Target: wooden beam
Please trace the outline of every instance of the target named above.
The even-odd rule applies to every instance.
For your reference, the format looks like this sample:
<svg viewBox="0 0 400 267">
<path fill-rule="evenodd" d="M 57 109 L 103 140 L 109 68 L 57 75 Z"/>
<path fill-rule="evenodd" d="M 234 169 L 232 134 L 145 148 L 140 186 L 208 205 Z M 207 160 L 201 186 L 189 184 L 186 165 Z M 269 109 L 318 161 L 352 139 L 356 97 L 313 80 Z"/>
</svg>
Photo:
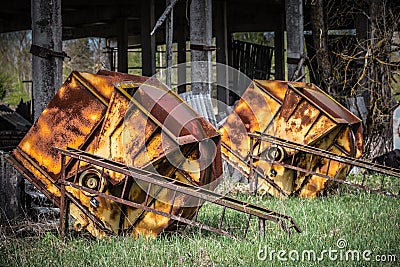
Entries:
<svg viewBox="0 0 400 267">
<path fill-rule="evenodd" d="M 21 215 L 23 210 L 23 203 L 21 197 L 23 196 L 24 188 L 24 183 L 23 176 L 6 160 L 7 154 L 0 153 L 0 185 L 1 183 L 0 192 L 0 205 L 1 209 L 0 216 L 0 224 L 4 225 L 8 224 L 10 220 L 14 219 Z"/>
<path fill-rule="evenodd" d="M 165 21 L 166 25 L 166 31 L 165 29 L 166 35 L 166 85 L 170 87 L 171 87 L 171 79 L 172 71 L 171 73 L 173 54 L 172 46 L 173 44 L 173 25 L 174 13 L 172 8 L 171 10 Z M 166 6 L 168 6 L 171 2 L 171 0 L 166 0 Z"/>
<path fill-rule="evenodd" d="M 228 102 L 228 63 L 227 32 L 227 17 L 226 0 L 214 3 L 214 12 L 215 16 L 214 26 L 216 38 L 216 47 L 217 45 L 216 57 L 217 63 L 220 63 L 222 65 L 217 65 L 217 91 L 218 109 L 218 113 L 222 113 L 226 112 L 226 105 Z"/>
<path fill-rule="evenodd" d="M 140 3 L 136 3 L 124 6 L 120 6 L 110 3 L 110 7 L 103 7 L 95 5 L 93 6 L 87 6 L 77 9 L 70 9 L 64 8 L 62 15 L 63 15 L 63 27 L 80 27 L 89 26 L 93 24 L 102 23 L 112 23 L 117 19 L 122 17 L 126 18 L 131 21 L 135 20 L 139 22 L 140 18 Z"/>
<path fill-rule="evenodd" d="M 280 19 L 276 16 L 272 16 L 264 19 L 266 20 L 262 23 L 250 23 L 246 22 L 244 23 L 240 23 L 234 22 L 236 23 L 230 24 L 228 22 L 228 32 L 233 32 L 231 33 L 240 32 L 270 32 L 274 31 L 277 26 L 277 21 L 275 21 Z M 274 19 L 271 17 L 277 17 Z"/>
<path fill-rule="evenodd" d="M 363 41 L 365 41 L 367 38 L 368 40 L 368 29 L 369 27 L 368 22 L 369 24 L 368 17 L 364 14 L 357 14 L 356 17 L 355 23 L 357 39 Z"/>
<path fill-rule="evenodd" d="M 179 22 L 177 26 L 177 34 L 178 56 L 178 94 L 186 92 L 186 48 L 187 32 L 185 20 L 183 17 L 179 20 Z"/>
<path fill-rule="evenodd" d="M 284 48 L 285 50 L 284 44 L 285 46 L 284 37 L 284 26 L 283 28 L 284 21 L 282 17 L 280 27 L 275 30 L 274 35 L 274 52 L 275 68 L 274 72 L 275 72 L 274 78 L 280 80 L 285 80 L 285 69 Z"/>
<path fill-rule="evenodd" d="M 31 29 L 32 22 L 30 16 L 18 16 L 18 20 L 15 20 L 15 16 L 13 15 L 8 14 L 6 15 L 0 14 L 0 33 L 18 31 Z"/>
<path fill-rule="evenodd" d="M 63 40 L 77 39 L 82 38 L 89 37 L 112 38 L 117 38 L 118 33 L 119 29 L 119 24 L 118 26 L 116 22 L 108 24 L 90 26 L 75 28 L 71 28 L 63 29 L 62 34 L 63 36 Z M 128 33 L 135 32 L 140 32 L 140 28 L 138 23 L 134 24 L 128 21 Z"/>
<path fill-rule="evenodd" d="M 235 32 L 260 32 L 273 31 L 277 28 L 281 20 L 284 15 L 285 10 L 284 5 L 275 5 L 268 1 L 262 1 L 255 3 L 249 3 L 242 1 L 227 1 L 228 6 L 227 10 L 228 32 L 234 33 Z"/>
<path fill-rule="evenodd" d="M 128 73 L 128 34 L 127 19 L 125 18 L 119 18 L 118 23 L 118 68 L 117 66 L 118 72 Z"/>
<path fill-rule="evenodd" d="M 141 0 L 141 34 L 142 56 L 142 75 L 152 77 L 156 72 L 156 61 L 155 52 L 156 54 L 155 35 L 151 36 L 150 33 L 154 26 L 155 20 L 154 10 L 155 8 L 154 4 L 154 0 Z"/>
</svg>

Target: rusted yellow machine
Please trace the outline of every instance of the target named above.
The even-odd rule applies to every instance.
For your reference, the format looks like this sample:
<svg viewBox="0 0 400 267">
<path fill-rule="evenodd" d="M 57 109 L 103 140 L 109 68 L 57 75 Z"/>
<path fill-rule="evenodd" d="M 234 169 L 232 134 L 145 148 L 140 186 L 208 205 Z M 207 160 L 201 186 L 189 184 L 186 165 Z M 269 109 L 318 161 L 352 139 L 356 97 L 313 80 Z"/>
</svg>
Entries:
<svg viewBox="0 0 400 267">
<path fill-rule="evenodd" d="M 42 192 L 60 206 L 60 187 L 57 183 L 61 175 L 61 167 L 66 169 L 65 180 L 112 195 L 120 194 L 123 189 L 127 200 L 144 203 L 147 191 L 144 184 L 132 183 L 124 188 L 125 175 L 106 169 L 90 166 L 82 161 L 78 167 L 77 161 L 69 158 L 62 167 L 60 154 L 53 147 L 61 148 L 72 147 L 134 167 L 154 172 L 173 179 L 198 186 L 213 187 L 213 183 L 222 175 L 219 133 L 206 120 L 198 115 L 167 88 L 157 81 L 152 84 L 143 77 L 113 73 L 104 71 L 96 75 L 85 73 L 73 72 L 44 111 L 14 152 L 14 165 L 18 166 Z M 80 230 L 85 228 L 97 236 L 103 236 L 105 229 L 116 233 L 130 230 L 134 233 L 157 234 L 172 226 L 174 221 L 169 218 L 139 209 L 130 207 L 123 207 L 114 201 L 100 198 L 93 194 L 68 186 L 65 190 L 74 197 L 104 225 L 103 229 L 98 228 L 76 204 L 71 202 L 70 213 L 75 219 L 75 229 Z M 161 211 L 168 211 L 172 206 L 165 200 L 169 197 L 166 190 L 159 189 L 151 192 L 146 201 Z M 188 205 L 185 198 L 175 199 L 171 213 L 187 217 L 193 216 L 196 207 Z M 203 159 L 213 158 L 209 163 Z"/>
<path fill-rule="evenodd" d="M 335 180 L 345 179 L 350 169 L 348 164 L 298 150 L 293 147 L 287 146 L 285 142 L 313 147 L 319 149 L 323 155 L 330 153 L 355 159 L 362 155 L 362 127 L 361 120 L 355 116 L 315 85 L 297 82 L 269 81 L 254 80 L 247 89 L 221 128 L 223 157 L 253 182 L 256 186 L 257 190 L 267 192 L 276 196 L 298 195 L 306 197 L 313 197 L 323 192 L 327 185 L 327 178 L 331 177 Z M 257 135 L 269 138 L 257 138 Z"/>
<path fill-rule="evenodd" d="M 189 224 L 218 233 L 233 236 L 222 228 L 226 209 L 238 211 L 251 218 L 258 218 L 263 230 L 265 220 L 273 221 L 289 232 L 291 228 L 300 231 L 291 217 L 251 204 L 211 192 L 222 177 L 222 164 L 220 135 L 216 129 L 158 80 L 139 76 L 103 71 L 96 74 L 73 72 L 69 77 L 15 150 L 9 160 L 23 175 L 60 208 L 62 234 L 66 229 L 69 213 L 74 219 L 74 228 L 79 231 L 85 229 L 97 237 L 109 234 L 127 233 L 135 236 L 139 234 L 156 235 L 166 230 L 175 229 L 178 223 Z M 213 227 L 196 221 L 199 209 L 205 201 L 223 207 L 219 227 Z"/>
<path fill-rule="evenodd" d="M 400 173 L 396 170 L 358 159 L 362 152 L 361 121 L 314 85 L 303 83 L 272 81 L 253 81 L 221 128 L 220 132 L 157 79 L 105 71 L 94 74 L 73 72 L 57 93 L 8 160 L 35 186 L 60 208 L 61 233 L 65 234 L 70 214 L 74 221 L 74 228 L 79 231 L 85 229 L 95 236 L 100 237 L 111 234 L 156 235 L 164 231 L 177 229 L 178 225 L 190 225 L 235 238 L 237 236 L 224 227 L 224 218 L 232 211 L 247 216 L 247 224 L 232 228 L 246 235 L 252 218 L 258 219 L 259 229 L 265 232 L 265 221 L 271 221 L 287 232 L 301 231 L 291 217 L 265 208 L 214 192 L 213 190 L 222 178 L 222 157 L 247 176 L 255 189 L 279 196 L 297 195 L 312 197 L 322 192 L 329 182 L 343 182 L 352 165 L 398 177 Z M 205 203 L 220 206 L 221 212 L 218 226 L 203 223 L 197 220 L 200 207 Z M 345 180 L 346 184 L 400 198 L 400 193 L 366 187 L 363 180 L 359 185 Z"/>
</svg>

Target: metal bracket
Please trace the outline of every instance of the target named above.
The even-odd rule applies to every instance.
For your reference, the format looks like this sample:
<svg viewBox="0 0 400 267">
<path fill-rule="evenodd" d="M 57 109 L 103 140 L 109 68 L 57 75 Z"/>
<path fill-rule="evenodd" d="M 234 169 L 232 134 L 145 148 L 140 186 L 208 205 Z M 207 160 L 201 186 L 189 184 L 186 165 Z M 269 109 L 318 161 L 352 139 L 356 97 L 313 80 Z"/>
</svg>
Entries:
<svg viewBox="0 0 400 267">
<path fill-rule="evenodd" d="M 36 45 L 32 44 L 30 49 L 30 53 L 35 56 L 50 60 L 51 58 L 55 57 L 62 58 L 64 61 L 64 58 L 68 58 L 70 61 L 71 59 L 67 54 L 65 51 L 59 52 L 46 48 Z"/>
<path fill-rule="evenodd" d="M 288 57 L 287 59 L 287 63 L 290 64 L 298 64 L 300 62 L 301 58 L 294 58 Z"/>
<path fill-rule="evenodd" d="M 190 48 L 191 50 L 208 51 L 213 51 L 217 50 L 216 46 L 211 46 L 200 44 L 190 44 Z"/>
</svg>

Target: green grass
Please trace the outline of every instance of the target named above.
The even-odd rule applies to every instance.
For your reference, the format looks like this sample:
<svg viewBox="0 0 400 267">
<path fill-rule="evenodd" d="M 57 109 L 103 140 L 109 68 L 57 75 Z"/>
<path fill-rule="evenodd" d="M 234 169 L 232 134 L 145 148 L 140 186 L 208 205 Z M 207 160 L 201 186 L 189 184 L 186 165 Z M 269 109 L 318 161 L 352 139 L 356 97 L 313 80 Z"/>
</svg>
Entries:
<svg viewBox="0 0 400 267">
<path fill-rule="evenodd" d="M 400 202 L 396 199 L 365 192 L 351 192 L 340 190 L 338 194 L 309 200 L 296 198 L 281 200 L 274 198 L 251 197 L 246 195 L 238 195 L 237 197 L 264 205 L 269 208 L 292 216 L 303 230 L 301 234 L 288 235 L 273 224 L 268 223 L 268 228 L 265 237 L 258 235 L 256 220 L 252 222 L 247 237 L 242 240 L 236 240 L 194 228 L 186 228 L 183 232 L 162 235 L 156 238 L 146 238 L 114 237 L 109 239 L 97 240 L 87 237 L 71 236 L 64 241 L 56 234 L 49 233 L 39 236 L 19 238 L 11 236 L 0 242 L 0 266 L 198 266 L 381 266 L 374 260 L 376 255 L 396 255 L 396 261 L 382 264 L 382 266 L 400 266 Z M 273 250 L 297 251 L 300 261 L 279 261 L 276 253 L 271 262 L 268 254 L 265 260 L 259 260 L 257 254 L 266 247 L 269 252 Z M 301 261 L 301 255 L 304 250 L 314 250 L 319 257 L 322 251 L 330 249 L 343 252 L 343 258 L 332 262 L 326 253 L 322 262 L 305 260 Z M 201 210 L 200 219 L 214 225 L 219 223 L 219 210 L 212 205 L 205 205 Z M 352 260 L 346 262 L 344 256 L 347 250 L 372 251 L 371 262 Z M 235 232 L 234 226 L 244 227 L 244 219 L 238 213 L 226 213 L 225 225 Z M 341 250 L 336 246 L 339 239 L 344 239 L 348 245 Z M 296 252 L 292 252 L 292 258 L 296 258 Z M 264 257 L 263 252 L 259 256 Z"/>
</svg>

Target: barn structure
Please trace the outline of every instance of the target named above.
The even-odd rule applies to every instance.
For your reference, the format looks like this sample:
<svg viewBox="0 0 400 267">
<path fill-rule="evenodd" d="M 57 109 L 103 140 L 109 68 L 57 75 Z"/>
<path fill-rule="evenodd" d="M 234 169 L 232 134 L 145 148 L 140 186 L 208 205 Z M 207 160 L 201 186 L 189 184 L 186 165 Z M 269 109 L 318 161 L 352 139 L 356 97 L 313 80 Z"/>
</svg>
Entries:
<svg viewBox="0 0 400 267">
<path fill-rule="evenodd" d="M 38 117 L 60 87 L 62 82 L 62 62 L 67 56 L 62 49 L 62 41 L 88 37 L 99 37 L 114 41 L 117 45 L 111 54 L 111 70 L 128 73 L 131 69 L 128 59 L 128 51 L 132 46 L 141 47 L 141 75 L 150 77 L 156 73 L 156 46 L 162 44 L 166 45 L 166 68 L 172 65 L 170 54 L 177 53 L 177 63 L 201 61 L 211 62 L 213 53 L 215 52 L 216 62 L 234 67 L 244 72 L 252 78 L 270 79 L 291 79 L 296 73 L 300 81 L 304 77 L 301 62 L 304 57 L 305 45 L 304 30 L 310 30 L 310 11 L 304 8 L 304 0 L 249 0 L 245 1 L 233 0 L 91 0 L 84 1 L 73 0 L 16 0 L 3 2 L 0 11 L 0 33 L 24 30 L 32 30 L 32 83 L 34 110 L 34 119 Z M 235 41 L 232 37 L 237 32 L 269 32 L 273 34 L 274 47 L 267 48 Z M 211 79 L 211 63 L 200 67 L 192 63 L 191 68 L 201 69 L 192 73 L 191 80 L 196 80 L 196 76 Z M 349 27 L 356 30 L 357 34 L 366 34 L 367 30 L 366 17 L 360 17 L 359 22 Z M 193 84 L 191 90 L 193 94 L 210 94 L 211 87 L 205 83 L 200 85 Z M 216 69 L 216 75 L 219 83 L 228 85 L 230 78 L 226 69 Z M 227 89 L 220 85 L 217 89 L 217 98 L 222 103 L 229 103 L 229 94 Z M 185 71 L 178 71 L 179 84 L 184 84 L 189 79 Z M 251 51 L 262 51 L 255 55 L 264 59 L 258 60 L 251 56 Z M 187 86 L 180 86 L 177 93 L 185 93 Z M 172 43 L 176 43 L 177 51 L 172 51 Z M 186 51 L 190 50 L 190 59 Z"/>
<path fill-rule="evenodd" d="M 4 2 L 0 13 L 0 32 L 6 32 L 32 29 L 32 46 L 31 51 L 33 55 L 32 75 L 33 79 L 33 94 L 35 98 L 35 117 L 37 117 L 54 94 L 54 90 L 61 85 L 62 62 L 65 55 L 62 52 L 62 40 L 74 39 L 86 37 L 101 37 L 115 39 L 118 43 L 117 47 L 116 70 L 120 72 L 128 72 L 128 48 L 134 45 L 140 45 L 142 53 L 142 76 L 152 76 L 156 71 L 156 44 L 177 43 L 178 63 L 199 60 L 210 60 L 212 50 L 216 50 L 216 61 L 223 64 L 237 65 L 238 55 L 232 52 L 235 46 L 231 37 L 234 32 L 274 32 L 274 77 L 281 80 L 291 76 L 296 68 L 304 50 L 303 0 L 270 1 L 256 0 L 243 1 L 235 0 L 228 1 L 224 0 L 139 0 L 135 1 L 123 0 L 110 1 L 106 0 L 87 1 L 67 0 L 17 0 Z M 165 11 L 167 20 L 151 36 L 152 30 Z M 225 88 L 218 88 L 218 99 L 226 103 L 228 98 Z M 190 41 L 191 59 L 186 56 L 186 41 Z M 287 53 L 284 53 L 284 35 L 286 31 Z M 220 79 L 224 79 L 226 73 L 217 73 Z M 185 72 L 181 72 L 180 81 L 185 80 Z M 287 62 L 289 75 L 284 76 Z M 215 45 L 211 42 L 215 36 Z M 181 86 L 180 93 L 185 89 Z M 167 7 L 173 5 L 173 10 Z M 168 20 L 172 16 L 174 20 Z"/>
</svg>

